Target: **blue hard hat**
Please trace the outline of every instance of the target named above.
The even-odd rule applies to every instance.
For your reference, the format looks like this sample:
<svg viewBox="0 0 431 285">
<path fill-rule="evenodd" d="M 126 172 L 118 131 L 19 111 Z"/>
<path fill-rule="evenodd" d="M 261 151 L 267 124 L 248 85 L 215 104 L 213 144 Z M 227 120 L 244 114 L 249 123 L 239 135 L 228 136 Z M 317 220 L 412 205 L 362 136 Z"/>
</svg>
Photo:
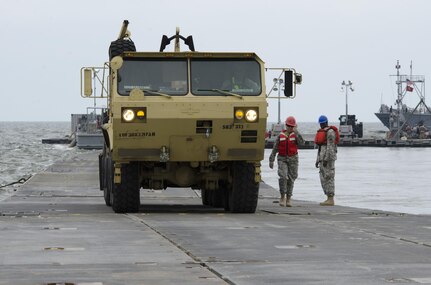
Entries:
<svg viewBox="0 0 431 285">
<path fill-rule="evenodd" d="M 319 124 L 326 123 L 328 122 L 328 118 L 324 115 L 321 115 L 318 120 Z"/>
</svg>

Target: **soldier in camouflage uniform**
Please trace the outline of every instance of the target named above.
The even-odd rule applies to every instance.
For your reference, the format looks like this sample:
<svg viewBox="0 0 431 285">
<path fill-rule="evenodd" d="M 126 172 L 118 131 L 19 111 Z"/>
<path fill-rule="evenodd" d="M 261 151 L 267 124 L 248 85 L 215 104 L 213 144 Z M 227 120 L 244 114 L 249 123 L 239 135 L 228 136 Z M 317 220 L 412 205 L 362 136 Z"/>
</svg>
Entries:
<svg viewBox="0 0 431 285">
<path fill-rule="evenodd" d="M 269 165 L 272 170 L 276 154 L 278 153 L 277 159 L 278 165 L 279 184 L 280 190 L 280 200 L 279 202 L 280 206 L 291 207 L 291 198 L 293 190 L 294 182 L 298 176 L 298 145 L 301 145 L 304 141 L 301 135 L 296 128 L 296 121 L 294 117 L 291 116 L 286 119 L 286 130 L 281 132 L 274 144 L 272 152 L 269 159 Z"/>
<path fill-rule="evenodd" d="M 321 206 L 334 206 L 335 184 L 334 185 L 335 175 L 335 161 L 337 158 L 337 145 L 339 138 L 339 136 L 337 128 L 333 126 L 328 126 L 328 120 L 326 116 L 322 115 L 319 119 L 321 129 L 318 130 L 315 140 L 315 144 L 318 145 L 318 150 L 317 157 L 315 165 L 319 170 L 321 184 L 324 192 L 327 197 L 325 201 L 320 203 Z"/>
</svg>

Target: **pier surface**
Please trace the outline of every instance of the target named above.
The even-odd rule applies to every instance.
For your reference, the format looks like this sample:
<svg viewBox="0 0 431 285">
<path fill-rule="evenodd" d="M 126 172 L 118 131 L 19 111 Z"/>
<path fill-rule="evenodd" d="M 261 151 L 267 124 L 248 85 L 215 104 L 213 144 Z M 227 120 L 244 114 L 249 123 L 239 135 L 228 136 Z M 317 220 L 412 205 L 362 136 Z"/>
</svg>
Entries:
<svg viewBox="0 0 431 285">
<path fill-rule="evenodd" d="M 103 195 L 98 186 L 97 152 L 75 154 L 66 161 L 59 161 L 44 172 L 37 174 L 10 197 L 0 202 L 0 284 L 72 284 L 76 285 L 135 284 L 425 284 L 431 284 L 431 217 L 344 207 L 322 207 L 314 203 L 293 200 L 293 208 L 278 207 L 277 192 L 263 183 L 261 188 L 257 214 L 229 214 L 220 209 L 203 206 L 198 191 L 187 189 L 169 189 L 165 191 L 141 191 L 141 206 L 139 214 L 116 214 L 104 204 Z"/>
</svg>

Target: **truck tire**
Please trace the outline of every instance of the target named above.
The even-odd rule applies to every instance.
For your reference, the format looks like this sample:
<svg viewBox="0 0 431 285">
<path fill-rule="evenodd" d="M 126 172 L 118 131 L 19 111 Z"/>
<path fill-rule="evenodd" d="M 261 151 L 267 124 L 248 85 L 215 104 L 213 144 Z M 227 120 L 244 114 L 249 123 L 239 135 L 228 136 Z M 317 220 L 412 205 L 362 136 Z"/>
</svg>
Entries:
<svg viewBox="0 0 431 285">
<path fill-rule="evenodd" d="M 203 189 L 201 189 L 201 193 L 202 203 L 203 205 L 207 206 L 209 205 L 209 201 L 208 192 L 210 191 Z"/>
<path fill-rule="evenodd" d="M 229 194 L 230 194 L 229 189 L 225 189 L 224 192 L 223 203 L 224 201 L 224 209 L 227 213 L 228 212 L 230 211 Z"/>
<path fill-rule="evenodd" d="M 205 205 L 218 208 L 224 206 L 224 192 L 222 189 L 216 190 L 208 190 L 202 189 L 201 192 L 202 204 Z"/>
<path fill-rule="evenodd" d="M 214 190 L 210 191 L 210 193 L 212 196 L 212 207 L 219 208 L 223 207 L 224 205 L 224 191 L 221 189 L 217 189 L 219 190 Z"/>
<path fill-rule="evenodd" d="M 104 155 L 104 162 L 103 166 L 104 168 L 103 170 L 105 182 L 104 195 L 105 204 L 108 206 L 112 206 L 112 194 L 111 196 L 113 185 L 112 163 L 111 157 Z"/>
<path fill-rule="evenodd" d="M 136 162 L 122 165 L 121 174 L 121 184 L 114 184 L 113 182 L 113 187 L 111 195 L 113 195 L 112 203 L 112 207 L 115 213 L 138 212 L 140 207 L 139 178 L 139 166 Z"/>
<path fill-rule="evenodd" d="M 220 181 L 220 189 L 222 193 L 222 198 L 223 206 L 225 211 L 228 212 L 230 211 L 229 199 L 230 189 L 228 181 Z"/>
<path fill-rule="evenodd" d="M 120 55 L 124 52 L 129 51 L 136 51 L 136 48 L 134 42 L 130 39 L 118 39 L 118 40 L 111 42 L 109 49 L 109 58 L 111 61 L 113 57 Z"/>
<path fill-rule="evenodd" d="M 258 200 L 259 184 L 255 182 L 255 169 L 254 165 L 250 163 L 240 162 L 234 162 L 232 169 L 233 173 L 232 174 L 233 178 L 232 183 L 232 188 L 229 193 L 229 210 L 233 213 L 254 213 L 256 210 Z"/>
<path fill-rule="evenodd" d="M 106 146 L 105 146 L 103 151 L 99 156 L 99 171 L 100 189 L 103 190 L 105 203 L 107 206 L 111 206 L 110 189 L 108 186 L 110 182 L 109 177 L 110 177 L 108 163 L 111 163 L 108 156 L 107 155 Z"/>
<path fill-rule="evenodd" d="M 100 153 L 98 157 L 99 167 L 99 186 L 100 190 L 104 190 L 106 187 L 106 183 L 104 167 L 105 163 L 105 157 L 104 153 Z"/>
</svg>

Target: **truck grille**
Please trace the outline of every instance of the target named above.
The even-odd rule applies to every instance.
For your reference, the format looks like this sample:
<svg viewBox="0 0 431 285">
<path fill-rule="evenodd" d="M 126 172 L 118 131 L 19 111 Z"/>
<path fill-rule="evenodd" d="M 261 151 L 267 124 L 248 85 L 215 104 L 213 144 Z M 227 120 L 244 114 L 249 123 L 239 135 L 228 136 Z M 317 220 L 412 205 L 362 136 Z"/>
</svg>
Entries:
<svg viewBox="0 0 431 285">
<path fill-rule="evenodd" d="M 257 130 L 243 130 L 245 131 L 241 131 L 241 143 L 256 143 L 257 141 Z"/>
<path fill-rule="evenodd" d="M 211 120 L 199 120 L 197 121 L 196 122 L 196 133 L 198 134 L 207 133 L 212 133 L 212 127 L 213 125 Z"/>
</svg>

